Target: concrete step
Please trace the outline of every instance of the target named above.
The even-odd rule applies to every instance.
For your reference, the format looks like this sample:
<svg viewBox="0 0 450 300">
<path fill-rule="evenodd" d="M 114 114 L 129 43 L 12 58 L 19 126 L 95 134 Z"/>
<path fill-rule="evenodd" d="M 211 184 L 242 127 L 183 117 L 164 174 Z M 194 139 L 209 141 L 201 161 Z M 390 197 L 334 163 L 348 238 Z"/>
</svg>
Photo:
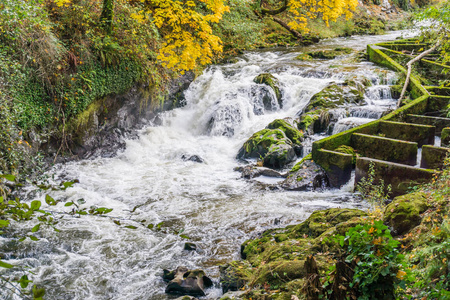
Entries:
<svg viewBox="0 0 450 300">
<path fill-rule="evenodd" d="M 354 133 L 351 138 L 351 145 L 356 151 L 360 155 L 364 157 L 372 158 L 386 161 L 414 166 L 417 162 L 418 143 L 414 142 L 410 142 L 402 140 L 388 138 L 379 136 L 356 133 Z"/>
<path fill-rule="evenodd" d="M 435 134 L 439 136 L 441 135 L 442 130 L 446 127 L 450 127 L 450 118 L 440 117 L 427 116 L 411 114 L 406 115 L 406 121 L 409 123 L 427 125 L 435 126 L 436 128 Z"/>
<path fill-rule="evenodd" d="M 356 160 L 355 183 L 355 188 L 362 179 L 368 177 L 371 163 L 374 167 L 375 180 L 374 184 L 379 184 L 382 179 L 386 187 L 391 184 L 391 191 L 390 198 L 405 194 L 409 191 L 409 189 L 417 185 L 429 182 L 433 177 L 435 173 L 435 170 L 423 169 L 415 167 L 371 158 L 360 157 Z"/>
<path fill-rule="evenodd" d="M 428 145 L 424 145 L 422 148 L 422 154 L 420 166 L 421 168 L 430 169 L 442 169 L 444 165 L 445 158 L 450 154 L 450 149 L 445 147 L 437 147 Z"/>
<path fill-rule="evenodd" d="M 425 144 L 434 145 L 435 137 L 435 126 L 429 125 L 416 124 L 400 122 L 386 121 L 380 121 L 378 132 L 388 138 L 407 141 L 414 142 L 418 143 L 419 148 L 420 147 Z"/>
</svg>

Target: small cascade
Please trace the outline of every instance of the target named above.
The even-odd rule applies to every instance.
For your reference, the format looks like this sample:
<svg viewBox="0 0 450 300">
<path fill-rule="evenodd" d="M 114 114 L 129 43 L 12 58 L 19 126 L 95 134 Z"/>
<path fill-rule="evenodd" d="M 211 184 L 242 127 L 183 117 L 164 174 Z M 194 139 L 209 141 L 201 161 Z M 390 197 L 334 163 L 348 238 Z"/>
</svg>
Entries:
<svg viewBox="0 0 450 300">
<path fill-rule="evenodd" d="M 336 134 L 347 130 L 367 123 L 375 120 L 377 120 L 373 118 L 369 118 L 349 117 L 351 118 L 347 118 L 341 119 L 335 124 L 333 129 L 332 134 Z"/>
</svg>

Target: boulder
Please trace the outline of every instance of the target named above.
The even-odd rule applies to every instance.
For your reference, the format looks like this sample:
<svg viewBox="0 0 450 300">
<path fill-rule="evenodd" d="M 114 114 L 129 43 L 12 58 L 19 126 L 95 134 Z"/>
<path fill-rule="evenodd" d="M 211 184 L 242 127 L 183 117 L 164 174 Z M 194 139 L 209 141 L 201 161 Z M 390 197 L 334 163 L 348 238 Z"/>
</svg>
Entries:
<svg viewBox="0 0 450 300">
<path fill-rule="evenodd" d="M 342 83 L 331 83 L 321 91 L 317 93 L 312 97 L 310 102 L 308 106 L 306 107 L 305 112 L 320 109 L 328 109 L 340 107 L 346 104 L 353 104 L 362 105 L 364 98 L 364 85 L 357 81 L 353 80 L 347 80 Z"/>
<path fill-rule="evenodd" d="M 269 73 L 265 73 L 258 75 L 253 81 L 258 84 L 263 84 L 271 88 L 274 92 L 276 96 L 279 106 L 282 107 L 282 94 L 280 88 L 280 84 L 279 82 L 274 76 Z M 271 107 L 271 102 L 265 103 L 267 102 L 264 102 L 264 106 Z M 266 101 L 270 101 L 270 99 L 266 99 Z"/>
<path fill-rule="evenodd" d="M 421 192 L 417 192 L 396 197 L 386 208 L 384 214 L 384 223 L 392 228 L 392 235 L 400 235 L 406 233 L 416 226 L 420 224 L 421 220 L 421 213 L 425 212 L 429 207 L 427 201 L 426 195 Z"/>
<path fill-rule="evenodd" d="M 303 191 L 307 191 L 314 190 L 321 187 L 328 186 L 328 180 L 325 171 L 317 164 L 310 160 L 303 160 L 293 168 L 287 178 L 279 184 L 280 187 L 287 190 Z"/>
<path fill-rule="evenodd" d="M 278 145 L 272 145 L 269 149 L 268 153 L 264 156 L 263 163 L 264 166 L 273 168 L 278 169 L 283 167 L 296 159 L 296 153 L 293 147 L 287 144 L 282 144 Z"/>
<path fill-rule="evenodd" d="M 244 143 L 237 156 L 238 159 L 253 158 L 261 159 L 264 166 L 274 168 L 281 168 L 295 159 L 297 155 L 301 155 L 303 149 L 301 143 L 303 139 L 303 134 L 295 126 L 286 119 L 277 119 L 268 125 L 267 128 L 257 132 Z"/>
<path fill-rule="evenodd" d="M 177 294 L 195 296 L 205 296 L 205 289 L 211 287 L 213 284 L 210 278 L 206 276 L 204 271 L 199 269 L 193 270 L 189 270 L 185 267 L 179 267 L 173 271 L 164 270 L 163 279 L 169 282 L 166 288 L 165 292 L 169 294 Z"/>
<path fill-rule="evenodd" d="M 332 50 L 322 50 L 310 52 L 307 52 L 306 55 L 302 54 L 297 57 L 297 59 L 302 60 L 307 60 L 308 55 L 310 58 L 321 59 L 333 59 L 337 57 L 337 56 L 346 55 L 352 53 L 354 50 L 350 48 L 341 47 L 343 48 L 336 48 Z"/>
</svg>

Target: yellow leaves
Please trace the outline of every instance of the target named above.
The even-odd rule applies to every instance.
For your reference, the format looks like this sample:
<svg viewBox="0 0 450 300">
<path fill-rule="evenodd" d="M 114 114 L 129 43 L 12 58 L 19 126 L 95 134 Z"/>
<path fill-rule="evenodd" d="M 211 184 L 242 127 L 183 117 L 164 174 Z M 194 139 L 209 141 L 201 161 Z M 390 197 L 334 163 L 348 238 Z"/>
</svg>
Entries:
<svg viewBox="0 0 450 300">
<path fill-rule="evenodd" d="M 182 71 L 194 69 L 197 64 L 209 64 L 214 54 L 222 51 L 222 44 L 219 37 L 213 35 L 210 23 L 218 22 L 222 18 L 222 14 L 230 10 L 224 3 L 224 0 L 201 0 L 181 2 L 176 0 L 152 0 L 151 3 L 155 8 L 151 12 L 154 24 L 165 33 L 164 37 L 166 42 L 161 49 L 157 59 L 162 61 L 163 65 L 169 68 Z M 211 13 L 203 14 L 195 10 L 196 2 L 203 2 Z"/>
<path fill-rule="evenodd" d="M 142 11 L 137 12 L 139 13 L 131 13 L 130 17 L 133 19 L 134 19 L 139 23 L 141 24 L 145 22 L 146 18 L 144 12 Z"/>
<path fill-rule="evenodd" d="M 399 270 L 396 275 L 397 278 L 401 280 L 403 280 L 407 273 L 405 271 Z"/>
<path fill-rule="evenodd" d="M 67 6 L 71 3 L 71 0 L 54 0 L 55 3 L 58 7 Z"/>
</svg>

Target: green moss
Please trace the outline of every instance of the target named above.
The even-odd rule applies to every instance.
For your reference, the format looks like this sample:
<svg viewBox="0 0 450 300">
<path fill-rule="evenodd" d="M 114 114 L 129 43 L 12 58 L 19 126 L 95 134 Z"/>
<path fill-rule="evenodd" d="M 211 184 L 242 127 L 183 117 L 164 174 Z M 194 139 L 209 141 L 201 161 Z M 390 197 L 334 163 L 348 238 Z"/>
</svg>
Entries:
<svg viewBox="0 0 450 300">
<path fill-rule="evenodd" d="M 357 155 L 355 151 L 352 147 L 346 145 L 342 145 L 332 151 L 348 154 L 351 154 L 353 156 L 352 163 L 354 166 L 356 163 L 356 159 Z"/>
<path fill-rule="evenodd" d="M 366 213 L 360 210 L 356 209 L 347 209 L 333 208 L 331 209 L 316 211 L 304 222 L 296 226 L 290 230 L 289 235 L 292 237 L 297 237 L 305 235 L 312 237 L 317 237 L 323 233 L 331 227 L 335 226 L 340 223 L 344 222 L 355 217 L 359 217 L 367 215 Z"/>
<path fill-rule="evenodd" d="M 395 233 L 399 234 L 403 234 L 407 232 L 416 226 L 420 224 L 421 218 L 420 214 L 424 212 L 429 207 L 427 202 L 427 198 L 425 194 L 421 192 L 416 193 L 408 194 L 401 196 L 395 198 L 386 208 L 384 214 L 384 222 L 390 226 L 394 229 Z"/>
<path fill-rule="evenodd" d="M 312 160 L 312 156 L 313 155 L 309 154 L 307 155 L 291 169 L 289 173 L 294 173 L 298 171 L 301 167 L 301 166 L 304 162 L 304 161 L 308 160 Z M 300 176 L 299 178 L 301 178 Z M 297 180 L 299 180 L 298 178 Z"/>
<path fill-rule="evenodd" d="M 244 157 L 249 157 L 258 158 L 263 157 L 269 152 L 269 148 L 273 146 L 273 145 L 277 145 L 289 143 L 286 136 L 282 130 L 278 129 L 264 129 L 258 132 L 257 132 L 244 143 L 243 148 L 245 151 Z"/>
<path fill-rule="evenodd" d="M 291 125 L 285 120 L 281 119 L 277 119 L 271 123 L 266 127 L 269 129 L 278 129 L 282 130 L 291 141 L 296 144 L 301 145 L 301 143 L 303 139 L 303 133 L 302 133 L 297 129 Z"/>
<path fill-rule="evenodd" d="M 333 59 L 339 56 L 352 53 L 354 49 L 349 48 L 345 48 L 344 47 L 340 48 L 336 48 L 332 50 L 323 50 L 311 52 L 306 53 L 307 56 L 318 59 Z"/>
<path fill-rule="evenodd" d="M 312 110 L 327 108 L 335 108 L 348 103 L 359 104 L 364 98 L 364 93 L 359 84 L 354 81 L 347 81 L 341 84 L 331 84 L 326 87 L 321 91 L 317 93 L 312 97 L 310 102 L 308 106 L 306 107 L 305 112 L 308 112 Z"/>
<path fill-rule="evenodd" d="M 410 142 L 371 135 L 356 133 L 352 135 L 351 143 L 353 147 L 358 150 L 358 153 L 362 156 L 393 162 L 411 165 L 415 165 L 417 160 L 418 144 L 414 142 Z"/>
<path fill-rule="evenodd" d="M 309 61 L 313 59 L 311 56 L 305 53 L 303 53 L 299 55 L 295 58 L 298 60 L 303 61 Z"/>
</svg>

